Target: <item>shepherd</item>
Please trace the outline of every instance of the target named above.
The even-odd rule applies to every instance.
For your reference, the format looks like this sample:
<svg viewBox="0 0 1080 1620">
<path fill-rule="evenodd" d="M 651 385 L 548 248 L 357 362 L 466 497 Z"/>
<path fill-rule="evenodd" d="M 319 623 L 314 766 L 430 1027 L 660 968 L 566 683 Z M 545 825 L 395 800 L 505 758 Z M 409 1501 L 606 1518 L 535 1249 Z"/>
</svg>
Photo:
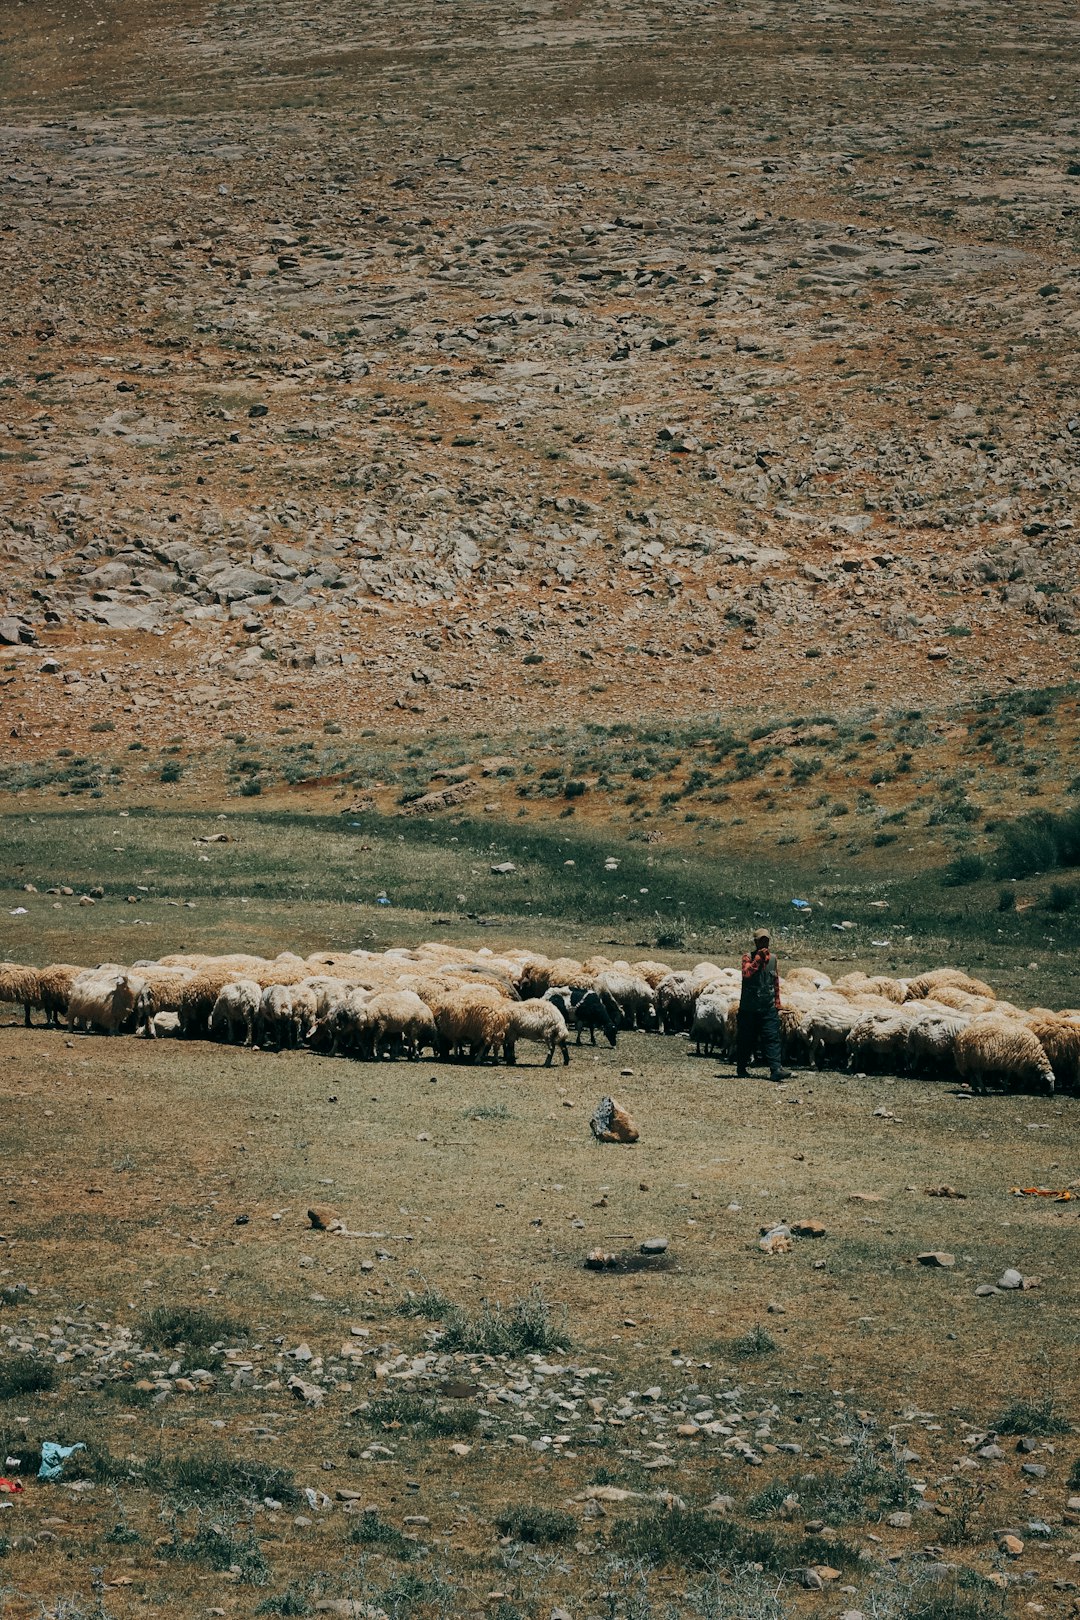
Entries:
<svg viewBox="0 0 1080 1620">
<path fill-rule="evenodd" d="M 780 1007 L 780 980 L 777 958 L 770 948 L 770 933 L 760 928 L 753 934 L 753 950 L 742 956 L 742 983 L 737 1022 L 737 1076 L 746 1079 L 750 1062 L 756 1057 L 769 1065 L 769 1080 L 780 1082 L 791 1078 L 791 1072 L 782 1067 L 779 1013 Z"/>
</svg>

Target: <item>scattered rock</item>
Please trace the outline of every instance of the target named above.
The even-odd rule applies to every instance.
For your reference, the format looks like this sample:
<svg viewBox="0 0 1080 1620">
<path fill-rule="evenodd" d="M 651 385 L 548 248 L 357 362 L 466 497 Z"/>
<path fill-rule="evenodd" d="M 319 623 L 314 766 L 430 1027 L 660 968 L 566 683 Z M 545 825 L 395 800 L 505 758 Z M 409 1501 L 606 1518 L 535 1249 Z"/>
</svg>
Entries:
<svg viewBox="0 0 1080 1620">
<path fill-rule="evenodd" d="M 999 1538 L 998 1545 L 999 1551 L 1009 1557 L 1019 1557 L 1024 1552 L 1024 1541 L 1014 1534 L 1006 1533 Z"/>
<path fill-rule="evenodd" d="M 629 1113 L 610 1096 L 605 1096 L 598 1105 L 590 1122 L 590 1128 L 598 1141 L 603 1142 L 631 1144 L 639 1140 L 639 1130 Z"/>
<path fill-rule="evenodd" d="M 669 1240 L 664 1237 L 655 1237 L 643 1241 L 640 1245 L 639 1252 L 644 1255 L 657 1255 L 665 1253 L 669 1246 Z"/>
<path fill-rule="evenodd" d="M 955 1264 L 955 1256 L 945 1251 L 924 1251 L 917 1256 L 917 1262 L 921 1265 L 933 1268 L 952 1268 Z"/>
<path fill-rule="evenodd" d="M 317 1230 L 333 1232 L 341 1231 L 343 1224 L 340 1217 L 330 1208 L 323 1206 L 316 1206 L 308 1209 L 307 1216 L 311 1227 Z"/>
<path fill-rule="evenodd" d="M 804 1220 L 791 1223 L 790 1231 L 797 1237 L 814 1238 L 821 1238 L 827 1235 L 827 1230 L 824 1224 L 815 1220 Z"/>
</svg>

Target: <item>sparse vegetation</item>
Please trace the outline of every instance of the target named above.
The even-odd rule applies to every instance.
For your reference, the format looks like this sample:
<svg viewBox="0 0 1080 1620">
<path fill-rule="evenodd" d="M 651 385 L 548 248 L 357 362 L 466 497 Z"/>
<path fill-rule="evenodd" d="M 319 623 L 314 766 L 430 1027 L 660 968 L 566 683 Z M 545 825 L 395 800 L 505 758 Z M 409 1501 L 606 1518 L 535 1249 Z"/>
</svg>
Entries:
<svg viewBox="0 0 1080 1620">
<path fill-rule="evenodd" d="M 498 1303 L 484 1303 L 477 1312 L 471 1314 L 457 1307 L 445 1317 L 441 1342 L 444 1349 L 465 1351 L 487 1355 L 520 1354 L 530 1351 L 550 1351 L 567 1343 L 565 1324 L 557 1323 L 553 1310 L 538 1288 L 505 1307 Z"/>
<path fill-rule="evenodd" d="M 1048 1396 L 1040 1400 L 1021 1399 L 1013 1402 L 996 1417 L 994 1427 L 999 1434 L 1007 1435 L 1050 1436 L 1069 1432 L 1070 1423 L 1056 1408 L 1053 1398 Z"/>
<path fill-rule="evenodd" d="M 540 1545 L 570 1541 L 578 1532 L 578 1523 L 572 1514 L 558 1510 L 527 1505 L 509 1508 L 496 1516 L 495 1523 L 500 1533 L 520 1542 Z"/>
<path fill-rule="evenodd" d="M 0 1358 L 0 1399 L 9 1399 L 54 1390 L 59 1382 L 57 1367 L 34 1356 L 16 1353 Z"/>
</svg>

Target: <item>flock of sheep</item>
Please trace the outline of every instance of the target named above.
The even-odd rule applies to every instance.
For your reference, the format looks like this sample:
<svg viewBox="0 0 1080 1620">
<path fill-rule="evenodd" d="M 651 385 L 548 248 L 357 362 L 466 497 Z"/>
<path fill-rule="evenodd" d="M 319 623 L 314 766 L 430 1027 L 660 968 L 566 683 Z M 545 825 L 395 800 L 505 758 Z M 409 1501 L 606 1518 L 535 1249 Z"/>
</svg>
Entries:
<svg viewBox="0 0 1080 1620">
<path fill-rule="evenodd" d="M 32 967 L 0 962 L 0 1001 L 24 1006 L 27 1026 L 35 1009 L 75 1030 L 176 1035 L 277 1048 L 307 1046 L 324 1053 L 363 1059 L 416 1058 L 429 1048 L 439 1059 L 500 1057 L 512 1065 L 520 1042 L 539 1042 L 550 1066 L 556 1050 L 569 1062 L 568 1032 L 601 1032 L 614 1047 L 620 1029 L 658 1030 L 667 1035 L 689 1034 L 699 1053 L 732 1056 L 741 980 L 740 970 L 704 962 L 684 971 L 650 959 L 632 964 L 597 955 L 582 961 L 515 950 L 498 953 L 430 943 L 386 952 L 283 954 L 272 960 L 248 955 L 174 955 L 130 965 Z M 975 1088 L 1076 1089 L 1080 1086 L 1080 1010 L 1020 1009 L 959 969 L 941 968 L 909 980 L 852 972 L 834 982 L 814 968 L 796 967 L 782 979 L 781 1037 L 786 1063 L 968 1080 Z"/>
</svg>

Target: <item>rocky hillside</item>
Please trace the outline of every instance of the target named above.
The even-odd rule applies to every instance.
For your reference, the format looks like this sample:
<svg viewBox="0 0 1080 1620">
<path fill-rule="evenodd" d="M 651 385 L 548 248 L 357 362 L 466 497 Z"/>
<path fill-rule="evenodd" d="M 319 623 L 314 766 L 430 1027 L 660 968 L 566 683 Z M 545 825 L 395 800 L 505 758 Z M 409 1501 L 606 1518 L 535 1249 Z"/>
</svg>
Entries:
<svg viewBox="0 0 1080 1620">
<path fill-rule="evenodd" d="M 558 703 L 615 718 L 766 702 L 813 709 L 863 693 L 954 702 L 1005 683 L 1048 685 L 1073 671 L 1080 625 L 1076 368 L 1080 125 L 1062 90 L 1073 45 L 1055 8 L 1037 4 L 1020 19 L 973 4 L 873 8 L 857 29 L 833 0 L 798 18 L 779 5 L 643 7 L 569 3 L 345 6 L 219 2 L 127 7 L 120 19 L 18 5 L 1 22 L 0 294 L 6 341 L 0 360 L 0 545 L 7 698 L 26 748 L 75 713 L 89 726 L 116 707 L 117 681 L 179 726 L 238 698 L 257 724 L 295 687 L 309 713 L 359 726 L 414 713 L 487 727 L 544 717 Z"/>
</svg>

